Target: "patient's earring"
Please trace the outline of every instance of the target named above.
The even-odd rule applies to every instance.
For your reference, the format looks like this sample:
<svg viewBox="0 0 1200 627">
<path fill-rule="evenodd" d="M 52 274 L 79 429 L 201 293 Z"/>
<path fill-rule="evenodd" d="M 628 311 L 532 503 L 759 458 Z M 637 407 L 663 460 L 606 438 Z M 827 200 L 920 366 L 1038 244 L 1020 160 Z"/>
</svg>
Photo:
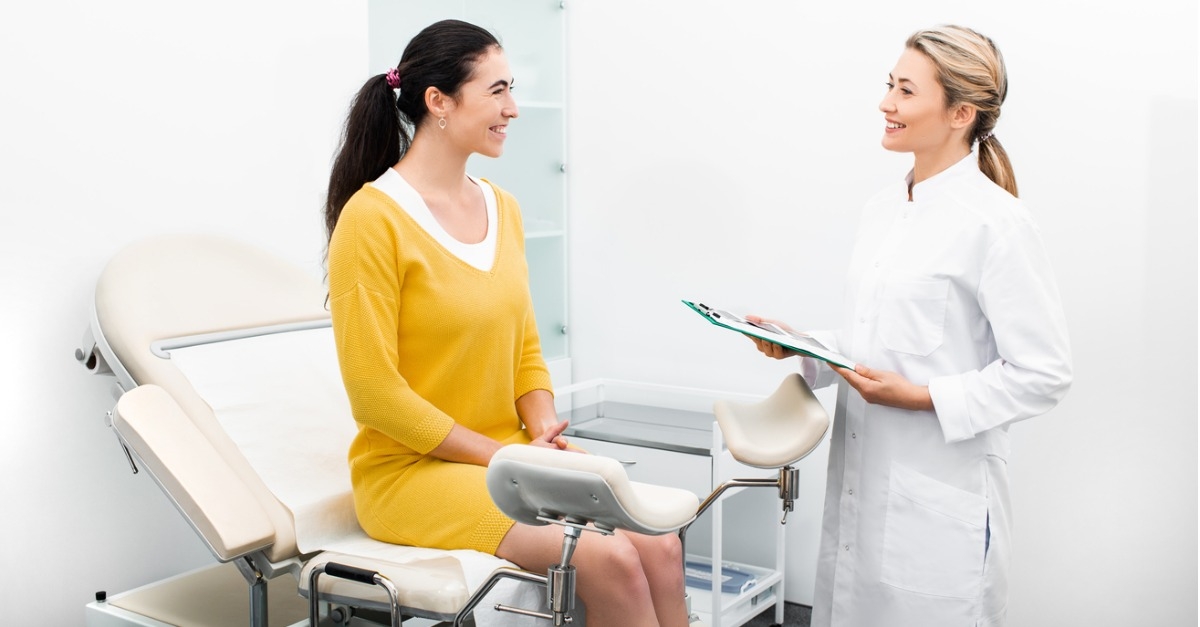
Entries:
<svg viewBox="0 0 1200 627">
<path fill-rule="evenodd" d="M 447 124 L 446 120 L 444 117 L 440 118 L 438 124 L 439 128 L 443 130 L 446 128 Z"/>
</svg>

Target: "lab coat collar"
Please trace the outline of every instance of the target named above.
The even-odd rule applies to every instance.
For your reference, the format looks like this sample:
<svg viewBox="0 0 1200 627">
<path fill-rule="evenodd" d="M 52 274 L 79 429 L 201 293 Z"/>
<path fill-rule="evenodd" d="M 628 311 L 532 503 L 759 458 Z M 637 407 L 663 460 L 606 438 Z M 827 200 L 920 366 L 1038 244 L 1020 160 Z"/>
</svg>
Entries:
<svg viewBox="0 0 1200 627">
<path fill-rule="evenodd" d="M 928 200 L 936 197 L 947 185 L 964 176 L 979 172 L 978 165 L 978 155 L 974 149 L 961 160 L 935 175 L 913 186 L 912 182 L 914 174 L 911 169 L 905 179 L 905 191 L 912 185 L 912 196 L 913 202 Z"/>
</svg>

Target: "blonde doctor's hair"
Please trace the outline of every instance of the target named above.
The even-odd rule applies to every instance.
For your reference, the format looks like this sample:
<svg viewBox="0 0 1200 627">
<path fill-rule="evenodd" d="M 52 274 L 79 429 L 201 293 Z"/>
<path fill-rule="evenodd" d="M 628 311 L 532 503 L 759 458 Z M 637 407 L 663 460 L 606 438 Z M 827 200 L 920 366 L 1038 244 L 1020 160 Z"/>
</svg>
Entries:
<svg viewBox="0 0 1200 627">
<path fill-rule="evenodd" d="M 980 169 L 994 182 L 1016 197 L 1018 193 L 1014 173 L 1006 152 L 993 133 L 1006 97 L 1008 85 L 1006 69 L 1002 55 L 991 39 L 969 28 L 953 25 L 945 25 L 934 28 L 920 30 L 912 34 L 906 43 L 906 48 L 922 52 L 934 63 L 939 81 L 945 92 L 947 108 L 966 103 L 976 109 L 975 125 L 968 134 L 968 142 L 978 142 L 978 159 Z"/>
</svg>

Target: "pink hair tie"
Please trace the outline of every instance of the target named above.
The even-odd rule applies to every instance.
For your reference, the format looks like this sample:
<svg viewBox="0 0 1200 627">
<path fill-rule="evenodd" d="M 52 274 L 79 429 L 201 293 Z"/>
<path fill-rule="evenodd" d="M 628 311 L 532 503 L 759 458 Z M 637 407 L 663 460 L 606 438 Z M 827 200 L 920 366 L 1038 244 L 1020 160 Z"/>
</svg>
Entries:
<svg viewBox="0 0 1200 627">
<path fill-rule="evenodd" d="M 400 74 L 397 68 L 390 68 L 386 74 L 386 81 L 389 87 L 393 89 L 399 89 L 401 84 Z"/>
</svg>

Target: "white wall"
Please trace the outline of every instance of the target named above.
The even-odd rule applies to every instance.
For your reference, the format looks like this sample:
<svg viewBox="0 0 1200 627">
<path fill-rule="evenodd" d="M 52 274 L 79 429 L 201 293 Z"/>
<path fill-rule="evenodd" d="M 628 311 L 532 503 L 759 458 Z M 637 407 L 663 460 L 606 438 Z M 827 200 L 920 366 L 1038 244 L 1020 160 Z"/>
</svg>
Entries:
<svg viewBox="0 0 1200 627">
<path fill-rule="evenodd" d="M 1194 625 L 1197 594 L 1197 371 L 1196 367 L 1197 11 L 1195 3 L 1148 0 L 1132 11 L 1104 12 L 1063 0 L 970 3 L 933 0 L 904 3 L 676 0 L 575 0 L 570 3 L 571 330 L 575 380 L 608 377 L 759 393 L 768 392 L 791 366 L 761 359 L 745 340 L 712 330 L 677 301 L 695 299 L 782 317 L 802 327 L 822 328 L 838 321 L 843 276 L 859 208 L 871 192 L 906 173 L 911 160 L 880 149 L 882 86 L 912 29 L 944 22 L 962 22 L 993 36 L 1006 56 L 1012 84 L 997 135 L 1012 156 L 1023 197 L 1044 230 L 1070 322 L 1077 376 L 1072 393 L 1054 413 L 1012 428 L 1017 551 L 1010 612 L 1012 625 Z M 821 495 L 820 488 L 809 492 L 812 520 L 790 523 L 789 599 L 811 603 L 812 547 Z M 807 460 L 810 476 L 824 470 Z"/>
<path fill-rule="evenodd" d="M 232 234 L 271 250 L 319 274 L 323 235 L 320 211 L 328 166 L 347 104 L 366 75 L 365 3 L 303 1 L 172 3 L 127 0 L 120 2 L 6 3 L 0 11 L 0 76 L 4 76 L 0 121 L 0 328 L 3 340 L 0 458 L 0 604 L 7 619 L 26 624 L 82 625 L 84 606 L 98 589 L 116 593 L 211 561 L 210 555 L 146 475 L 133 476 L 103 418 L 112 403 L 103 379 L 87 373 L 72 357 L 86 327 L 92 286 L 105 261 L 122 245 L 152 233 L 201 231 Z"/>
</svg>

